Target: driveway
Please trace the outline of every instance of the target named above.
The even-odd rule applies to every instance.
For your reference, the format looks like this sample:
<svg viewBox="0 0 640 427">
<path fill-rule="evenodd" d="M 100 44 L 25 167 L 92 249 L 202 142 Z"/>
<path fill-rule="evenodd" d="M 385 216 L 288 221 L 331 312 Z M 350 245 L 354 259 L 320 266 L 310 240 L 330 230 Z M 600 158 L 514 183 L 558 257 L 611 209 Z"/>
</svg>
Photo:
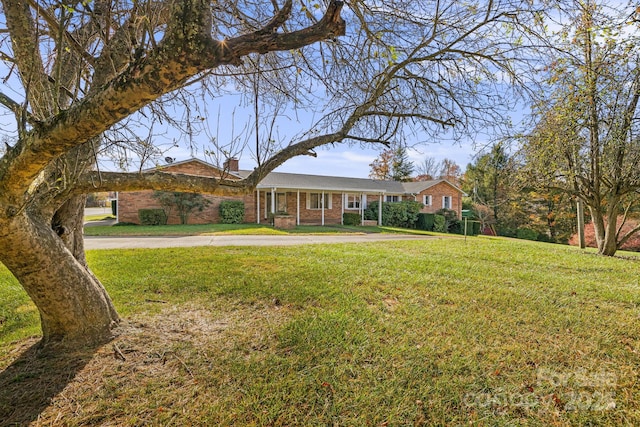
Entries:
<svg viewBox="0 0 640 427">
<path fill-rule="evenodd" d="M 262 235 L 224 235 L 202 236 L 178 236 L 156 237 L 103 237 L 85 236 L 85 249 L 118 249 L 141 248 L 161 248 L 207 246 L 280 246 L 316 244 L 351 243 L 379 241 L 416 240 L 427 240 L 441 237 L 436 236 L 391 234 L 333 234 L 329 235 L 286 235 L 282 236 Z"/>
</svg>

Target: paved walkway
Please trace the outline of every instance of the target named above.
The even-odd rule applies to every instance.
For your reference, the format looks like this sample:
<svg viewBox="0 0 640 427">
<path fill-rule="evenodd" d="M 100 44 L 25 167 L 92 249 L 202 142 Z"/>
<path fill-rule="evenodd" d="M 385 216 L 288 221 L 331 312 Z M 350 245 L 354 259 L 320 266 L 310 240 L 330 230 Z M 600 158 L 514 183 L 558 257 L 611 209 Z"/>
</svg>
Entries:
<svg viewBox="0 0 640 427">
<path fill-rule="evenodd" d="M 440 237 L 435 236 L 392 234 L 332 234 L 330 235 L 287 235 L 283 236 L 267 235 L 228 235 L 194 236 L 138 237 L 97 237 L 89 236 L 85 237 L 85 249 L 167 248 L 176 247 L 211 246 L 281 246 L 311 244 L 352 243 L 378 241 L 409 240 L 426 240 Z"/>
</svg>

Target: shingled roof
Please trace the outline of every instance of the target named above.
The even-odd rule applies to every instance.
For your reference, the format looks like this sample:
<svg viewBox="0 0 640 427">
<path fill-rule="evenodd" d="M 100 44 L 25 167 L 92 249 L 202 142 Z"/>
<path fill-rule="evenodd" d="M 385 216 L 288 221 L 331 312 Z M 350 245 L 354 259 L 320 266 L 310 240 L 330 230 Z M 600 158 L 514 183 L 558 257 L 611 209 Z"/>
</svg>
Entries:
<svg viewBox="0 0 640 427">
<path fill-rule="evenodd" d="M 450 185 L 455 189 L 462 192 L 459 188 L 443 179 L 426 181 L 408 182 L 387 181 L 370 179 L 315 175 L 300 174 L 276 172 L 271 172 L 257 186 L 258 189 L 267 189 L 274 188 L 296 190 L 314 190 L 318 191 L 378 193 L 401 194 L 415 194 L 427 189 L 439 183 L 444 182 Z M 237 173 L 242 177 L 247 177 L 252 171 L 242 170 Z"/>
</svg>

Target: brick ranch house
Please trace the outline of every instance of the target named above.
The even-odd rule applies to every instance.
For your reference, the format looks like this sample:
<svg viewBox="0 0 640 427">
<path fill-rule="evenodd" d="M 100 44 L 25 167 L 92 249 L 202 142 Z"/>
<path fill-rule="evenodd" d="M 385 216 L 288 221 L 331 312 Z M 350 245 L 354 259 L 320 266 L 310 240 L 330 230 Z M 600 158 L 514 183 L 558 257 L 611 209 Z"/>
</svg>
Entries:
<svg viewBox="0 0 640 427">
<path fill-rule="evenodd" d="M 285 212 L 295 219 L 295 224 L 310 225 L 341 224 L 344 212 L 359 213 L 364 219 L 364 209 L 373 201 L 388 203 L 410 200 L 417 201 L 424 205 L 421 212 L 432 213 L 444 208 L 454 210 L 460 219 L 462 207 L 463 191 L 444 179 L 415 182 L 399 182 L 354 178 L 272 172 L 263 179 L 252 194 L 241 196 L 226 196 L 204 195 L 211 203 L 201 212 L 194 211 L 190 214 L 189 224 L 219 223 L 219 203 L 224 200 L 243 200 L 245 207 L 244 223 L 268 223 L 269 214 Z M 199 159 L 191 159 L 156 167 L 152 170 L 160 169 L 166 172 L 215 177 L 224 176 L 228 179 L 241 179 L 249 175 L 250 171 L 238 169 L 238 159 L 231 159 L 224 165 L 224 171 Z M 162 207 L 153 196 L 153 191 L 118 192 L 117 199 L 117 222 L 139 223 L 138 210 Z M 180 224 L 178 214 L 172 211 L 168 219 L 168 224 Z M 382 218 L 378 218 L 379 225 Z"/>
</svg>

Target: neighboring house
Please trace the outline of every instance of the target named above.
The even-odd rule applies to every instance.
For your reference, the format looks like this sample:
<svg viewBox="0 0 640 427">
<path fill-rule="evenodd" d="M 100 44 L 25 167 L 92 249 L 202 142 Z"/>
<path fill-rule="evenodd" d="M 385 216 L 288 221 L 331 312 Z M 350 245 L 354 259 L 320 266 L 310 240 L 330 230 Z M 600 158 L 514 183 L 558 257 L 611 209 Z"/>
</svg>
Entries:
<svg viewBox="0 0 640 427">
<path fill-rule="evenodd" d="M 286 213 L 295 217 L 296 224 L 341 224 L 344 212 L 358 213 L 364 217 L 364 210 L 370 202 L 392 203 L 408 199 L 425 204 L 421 212 L 432 213 L 444 208 L 453 210 L 461 217 L 463 191 L 444 179 L 418 182 L 402 182 L 340 177 L 272 172 L 259 183 L 254 193 L 241 197 L 204 196 L 211 201 L 210 205 L 201 212 L 192 212 L 188 223 L 212 223 L 219 222 L 219 208 L 221 200 L 242 200 L 245 205 L 245 223 L 262 223 L 268 221 L 270 213 Z M 232 159 L 225 163 L 223 170 L 197 159 L 191 159 L 153 168 L 172 173 L 181 173 L 201 176 L 224 177 L 228 179 L 242 179 L 252 172 L 238 169 L 238 160 Z M 139 223 L 138 209 L 161 207 L 151 191 L 135 191 L 118 193 L 118 222 Z M 177 214 L 173 213 L 168 220 L 169 225 L 179 223 Z"/>
</svg>

